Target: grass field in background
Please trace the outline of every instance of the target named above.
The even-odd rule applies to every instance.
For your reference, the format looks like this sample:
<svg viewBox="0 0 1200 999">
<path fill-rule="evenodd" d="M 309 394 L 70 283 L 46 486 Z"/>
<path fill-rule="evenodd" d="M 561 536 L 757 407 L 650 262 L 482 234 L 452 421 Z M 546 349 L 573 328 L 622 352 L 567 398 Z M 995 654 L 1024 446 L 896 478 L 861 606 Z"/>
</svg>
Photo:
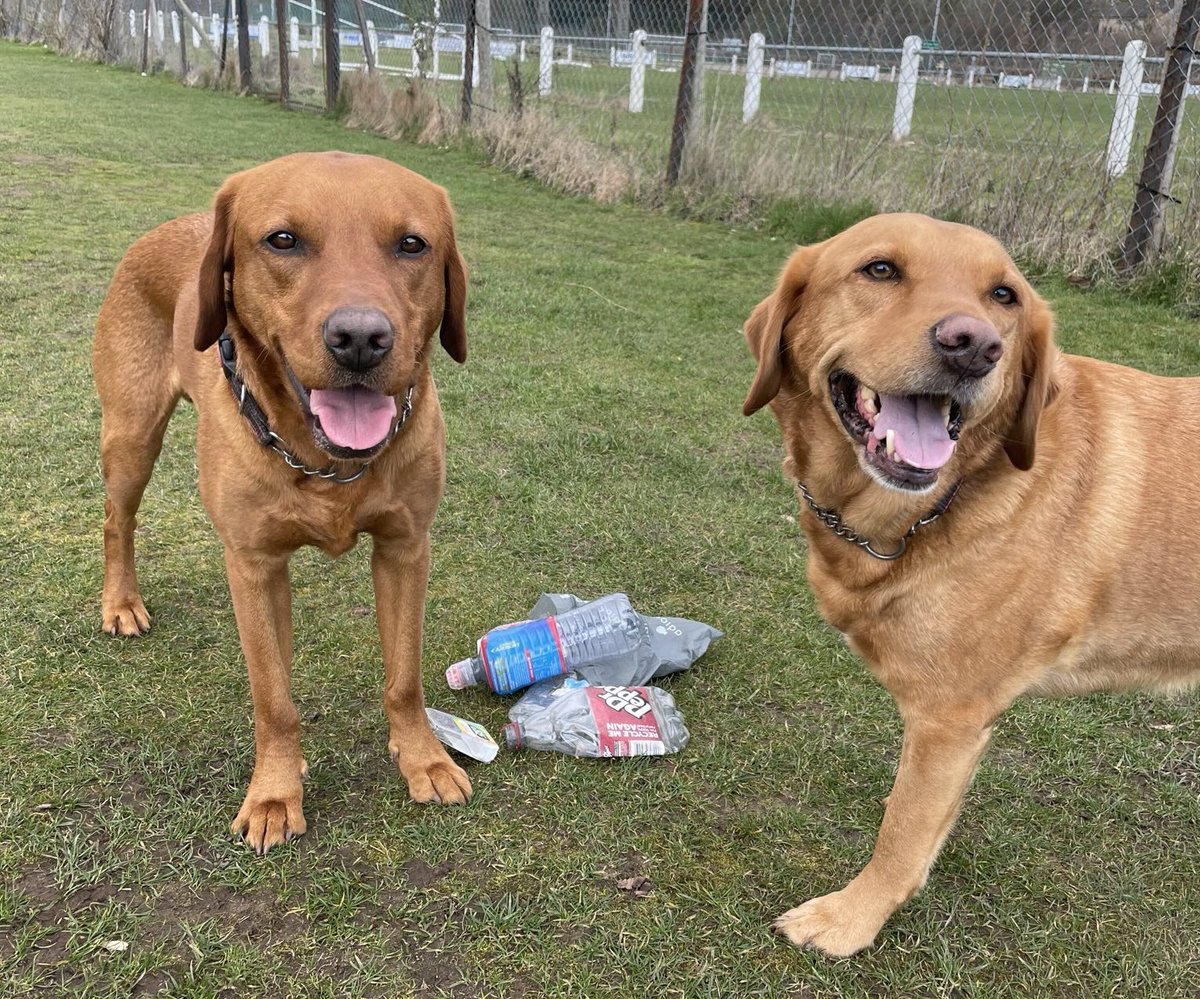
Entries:
<svg viewBox="0 0 1200 999">
<path fill-rule="evenodd" d="M 462 151 L 393 144 L 312 116 L 0 43 L 0 525 L 0 995 L 588 997 L 1186 997 L 1200 992 L 1200 734 L 1196 696 L 1171 701 L 1135 696 L 1023 703 L 1005 717 L 927 889 L 884 928 L 874 949 L 844 962 L 792 950 L 768 933 L 769 920 L 800 900 L 841 887 L 867 860 L 897 759 L 901 727 L 888 696 L 815 615 L 776 430 L 766 415 L 739 415 L 752 367 L 738 331 L 791 249 L 760 233 L 568 199 L 492 169 Z M 335 563 L 310 550 L 295 558 L 296 693 L 309 767 L 306 837 L 259 860 L 228 836 L 254 757 L 249 696 L 217 540 L 194 493 L 194 412 L 180 407 L 141 511 L 139 570 L 155 629 L 143 640 L 116 641 L 99 634 L 102 498 L 89 350 L 94 317 L 120 253 L 145 229 L 206 205 L 227 174 L 291 150 L 331 148 L 390 156 L 448 187 L 457 208 L 461 247 L 471 268 L 469 364 L 434 361 L 449 435 L 447 494 L 435 526 L 424 662 L 428 702 L 500 729 L 510 702 L 481 691 L 448 692 L 441 671 L 490 626 L 522 615 L 545 588 L 595 595 L 621 587 L 643 611 L 694 616 L 727 632 L 693 670 L 666 681 L 690 725 L 692 742 L 676 757 L 603 763 L 528 752 L 469 767 L 477 795 L 466 809 L 414 807 L 388 757 L 366 543 Z M 1175 375 L 1200 373 L 1196 323 L 1112 291 L 1085 293 L 1047 282 L 1065 347 Z M 644 898 L 617 885 L 634 874 L 653 882 Z"/>
</svg>

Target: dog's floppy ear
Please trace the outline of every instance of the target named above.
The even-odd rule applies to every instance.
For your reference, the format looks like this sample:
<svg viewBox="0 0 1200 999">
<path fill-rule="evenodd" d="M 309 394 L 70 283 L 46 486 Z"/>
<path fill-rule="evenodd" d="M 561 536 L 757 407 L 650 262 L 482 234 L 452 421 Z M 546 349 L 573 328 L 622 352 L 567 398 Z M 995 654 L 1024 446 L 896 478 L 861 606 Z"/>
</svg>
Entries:
<svg viewBox="0 0 1200 999">
<path fill-rule="evenodd" d="M 234 201 L 234 186 L 231 178 L 219 191 L 214 205 L 212 234 L 200 266 L 199 276 L 197 321 L 194 336 L 195 349 L 203 352 L 215 343 L 227 325 L 226 302 L 226 272 L 232 272 L 233 263 L 231 215 Z"/>
<path fill-rule="evenodd" d="M 1025 296 L 1028 302 L 1027 337 L 1023 348 L 1021 377 L 1024 391 L 1016 416 L 1004 442 L 1004 448 L 1012 464 L 1019 470 L 1026 471 L 1032 467 L 1035 457 L 1037 432 L 1043 409 L 1052 402 L 1058 391 L 1055 370 L 1058 353 L 1053 338 L 1053 315 L 1045 302 L 1031 288 Z"/>
<path fill-rule="evenodd" d="M 445 303 L 440 332 L 440 342 L 448 354 L 458 363 L 465 362 L 467 355 L 467 338 L 465 317 L 467 292 L 467 271 L 465 263 L 456 246 L 452 244 L 445 266 Z"/>
<path fill-rule="evenodd" d="M 774 292 L 756 306 L 744 327 L 744 335 L 752 354 L 756 357 L 758 364 L 755 376 L 743 406 L 744 415 L 750 416 L 769 402 L 778 394 L 783 374 L 784 328 L 799 308 L 799 299 L 806 284 L 815 254 L 815 246 L 801 248 L 794 252 L 784 268 Z"/>
</svg>

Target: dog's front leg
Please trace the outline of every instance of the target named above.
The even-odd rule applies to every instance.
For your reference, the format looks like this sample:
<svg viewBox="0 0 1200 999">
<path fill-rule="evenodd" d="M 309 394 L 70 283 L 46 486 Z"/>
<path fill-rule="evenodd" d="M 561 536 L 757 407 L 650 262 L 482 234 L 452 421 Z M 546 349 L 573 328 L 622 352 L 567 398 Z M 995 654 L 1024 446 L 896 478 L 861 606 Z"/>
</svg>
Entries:
<svg viewBox="0 0 1200 999">
<path fill-rule="evenodd" d="M 421 676 L 421 650 L 423 621 L 429 566 L 429 545 L 427 536 L 416 542 L 376 536 L 372 556 L 372 566 L 378 623 L 385 669 L 384 706 L 389 725 L 388 748 L 408 786 L 413 801 L 458 804 L 468 801 L 473 791 L 467 774 L 453 762 L 432 732 L 425 713 Z"/>
<path fill-rule="evenodd" d="M 226 548 L 226 564 L 241 646 L 247 663 L 254 708 L 255 765 L 246 798 L 230 828 L 260 854 L 306 831 L 302 806 L 302 782 L 306 768 L 300 746 L 298 713 L 290 695 L 292 640 L 291 594 L 288 576 L 288 553 L 237 552 Z"/>
<path fill-rule="evenodd" d="M 775 929 L 796 945 L 813 947 L 835 956 L 848 956 L 869 945 L 889 916 L 921 888 L 959 810 L 964 795 L 990 737 L 992 720 L 973 722 L 969 711 L 960 722 L 911 716 L 906 723 L 900 762 L 871 861 L 843 890 L 814 899 L 781 915 L 775 922 Z"/>
</svg>

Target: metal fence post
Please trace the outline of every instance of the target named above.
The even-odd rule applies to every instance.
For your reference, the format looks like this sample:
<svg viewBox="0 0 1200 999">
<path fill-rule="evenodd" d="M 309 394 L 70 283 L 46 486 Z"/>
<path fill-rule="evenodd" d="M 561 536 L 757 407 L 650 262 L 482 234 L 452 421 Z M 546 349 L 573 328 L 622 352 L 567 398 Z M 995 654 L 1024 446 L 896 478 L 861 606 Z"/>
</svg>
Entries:
<svg viewBox="0 0 1200 999">
<path fill-rule="evenodd" d="M 630 87 L 628 108 L 631 113 L 639 113 L 643 110 L 644 98 L 645 58 L 645 46 L 646 32 L 641 29 L 633 31 L 632 40 L 632 58 L 630 76 Z"/>
<path fill-rule="evenodd" d="M 759 109 L 765 54 L 765 35 L 757 32 L 750 35 L 746 64 L 746 71 L 744 92 L 742 121 L 747 124 L 755 117 Z"/>
<path fill-rule="evenodd" d="M 1176 151 L 1197 36 L 1200 31 L 1200 0 L 1182 0 L 1175 36 L 1166 63 L 1159 102 L 1135 196 L 1129 227 L 1122 254 L 1121 270 L 1130 271 L 1156 255 L 1161 248 L 1164 229 L 1164 210 L 1168 201 L 1174 201 L 1169 192 L 1173 176 Z"/>
<path fill-rule="evenodd" d="M 1126 172 L 1137 114 L 1141 86 L 1143 78 L 1146 42 L 1139 40 L 1129 41 L 1125 49 L 1120 76 L 1117 100 L 1109 137 L 1106 164 L 1106 172 L 1109 180 L 1121 176 Z"/>
<path fill-rule="evenodd" d="M 553 27 L 545 26 L 541 30 L 541 46 L 539 52 L 539 66 L 538 89 L 539 97 L 547 97 L 551 94 L 552 88 L 554 37 Z"/>
<path fill-rule="evenodd" d="M 900 66 L 893 120 L 892 137 L 894 141 L 901 141 L 908 137 L 911 130 L 918 76 L 922 39 L 915 35 L 909 35 L 904 40 Z"/>
</svg>

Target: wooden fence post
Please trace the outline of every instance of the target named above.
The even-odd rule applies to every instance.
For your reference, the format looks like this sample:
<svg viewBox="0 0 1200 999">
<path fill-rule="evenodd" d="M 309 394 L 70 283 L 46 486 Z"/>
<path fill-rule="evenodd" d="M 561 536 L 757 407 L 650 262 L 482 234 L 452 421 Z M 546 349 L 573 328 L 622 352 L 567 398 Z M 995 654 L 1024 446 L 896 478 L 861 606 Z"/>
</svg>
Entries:
<svg viewBox="0 0 1200 999">
<path fill-rule="evenodd" d="M 360 31 L 364 56 L 368 74 L 373 75 L 376 69 L 376 55 L 373 50 L 363 0 L 354 0 L 355 9 Z"/>
<path fill-rule="evenodd" d="M 765 52 L 765 36 L 761 33 L 756 32 L 750 35 L 749 44 L 746 60 L 742 121 L 747 124 L 756 116 L 759 111 Z"/>
<path fill-rule="evenodd" d="M 1200 0 L 1183 0 L 1174 40 L 1166 62 L 1158 107 L 1135 196 L 1128 232 L 1123 249 L 1120 269 L 1129 273 L 1160 252 L 1164 231 L 1164 211 L 1167 202 L 1174 201 L 1169 192 L 1195 45 L 1200 28 Z"/>
<path fill-rule="evenodd" d="M 552 26 L 545 26 L 541 28 L 539 56 L 539 76 L 538 89 L 539 97 L 548 97 L 552 91 L 554 40 L 554 34 Z"/>
<path fill-rule="evenodd" d="M 701 37 L 706 29 L 704 24 L 705 0 L 688 0 L 688 8 L 678 94 L 666 175 L 667 184 L 672 187 L 677 183 L 682 167 L 690 132 L 696 94 L 698 50 Z"/>
<path fill-rule="evenodd" d="M 630 73 L 630 84 L 628 108 L 631 113 L 642 113 L 644 102 L 645 59 L 646 53 L 645 46 L 646 32 L 640 28 L 632 32 L 632 59 Z"/>
<path fill-rule="evenodd" d="M 298 34 L 298 21 L 294 30 L 287 17 L 288 0 L 274 0 L 274 7 L 277 26 L 277 34 L 280 83 L 280 103 L 286 107 L 290 99 L 290 61 L 289 34 Z"/>
<path fill-rule="evenodd" d="M 917 87 L 922 39 L 918 35 L 909 35 L 904 40 L 893 120 L 892 139 L 898 142 L 906 139 L 911 132 L 911 127 Z"/>
<path fill-rule="evenodd" d="M 463 60 L 461 117 L 464 124 L 468 124 L 471 118 L 473 99 L 473 75 L 475 36 L 476 32 L 475 5 L 474 0 L 466 0 L 466 18 Z"/>
<path fill-rule="evenodd" d="M 239 69 L 239 86 L 242 91 L 247 92 L 251 90 L 252 84 L 251 56 L 249 34 L 248 7 L 247 0 L 236 0 L 236 19 Z"/>
<path fill-rule="evenodd" d="M 338 15 L 337 0 L 322 0 L 325 71 L 325 86 L 326 106 L 327 112 L 333 112 L 337 108 L 340 86 L 340 40 L 338 30 Z"/>
<path fill-rule="evenodd" d="M 1135 127 L 1145 63 L 1146 41 L 1132 40 L 1127 45 L 1124 52 L 1116 103 L 1109 139 L 1106 157 L 1106 174 L 1110 180 L 1120 176 L 1126 172 Z"/>
</svg>

